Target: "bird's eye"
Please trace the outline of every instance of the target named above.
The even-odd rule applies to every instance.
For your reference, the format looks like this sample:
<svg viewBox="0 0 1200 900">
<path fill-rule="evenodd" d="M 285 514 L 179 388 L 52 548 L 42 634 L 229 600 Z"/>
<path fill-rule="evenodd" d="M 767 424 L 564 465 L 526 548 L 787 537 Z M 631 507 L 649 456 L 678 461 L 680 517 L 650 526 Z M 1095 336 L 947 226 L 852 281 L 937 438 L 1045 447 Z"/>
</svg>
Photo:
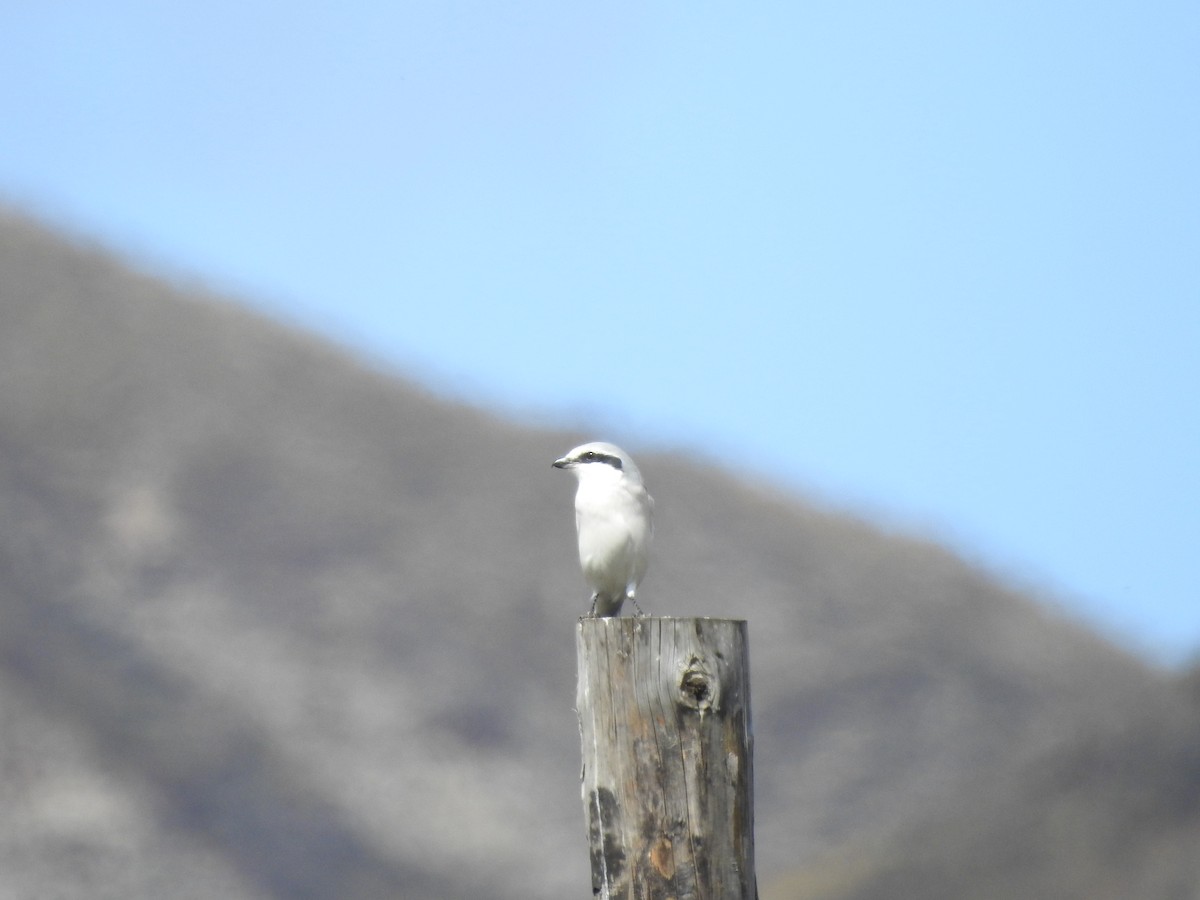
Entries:
<svg viewBox="0 0 1200 900">
<path fill-rule="evenodd" d="M 584 453 L 582 458 L 586 461 L 592 461 L 597 458 L 597 454 L 593 451 L 588 451 Z"/>
</svg>

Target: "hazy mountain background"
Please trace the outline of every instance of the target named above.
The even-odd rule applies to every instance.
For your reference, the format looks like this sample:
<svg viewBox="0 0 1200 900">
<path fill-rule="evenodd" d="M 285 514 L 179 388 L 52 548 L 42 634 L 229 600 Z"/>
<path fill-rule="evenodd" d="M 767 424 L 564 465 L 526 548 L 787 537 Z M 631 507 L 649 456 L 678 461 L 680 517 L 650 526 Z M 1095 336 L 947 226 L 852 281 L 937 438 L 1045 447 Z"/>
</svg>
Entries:
<svg viewBox="0 0 1200 900">
<path fill-rule="evenodd" d="M 586 600 L 573 555 L 569 483 L 548 462 L 586 435 L 529 427 L 443 400 L 318 338 L 264 319 L 196 285 L 173 285 L 11 212 L 0 215 L 0 522 L 0 898 L 556 898 L 589 895 L 574 702 L 573 625 Z M 920 538 L 895 533 L 699 463 L 686 449 L 655 455 L 631 446 L 657 500 L 657 546 L 642 596 L 652 615 L 722 615 L 749 620 L 756 741 L 758 874 L 764 898 L 990 897 L 1200 897 L 1200 691 L 1196 677 L 1157 671 L 1052 610 L 1052 598 L 1029 595 Z"/>
</svg>

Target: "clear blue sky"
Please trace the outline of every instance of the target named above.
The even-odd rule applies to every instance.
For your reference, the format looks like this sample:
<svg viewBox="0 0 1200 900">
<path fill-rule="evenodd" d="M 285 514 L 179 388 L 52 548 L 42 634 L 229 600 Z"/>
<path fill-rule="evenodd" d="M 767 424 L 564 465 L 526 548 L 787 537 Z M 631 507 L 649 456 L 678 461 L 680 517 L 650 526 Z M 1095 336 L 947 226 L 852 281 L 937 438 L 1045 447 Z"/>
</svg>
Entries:
<svg viewBox="0 0 1200 900">
<path fill-rule="evenodd" d="M 970 558 L 1053 593 L 1098 626 L 1165 662 L 1187 661 L 1200 644 L 1200 4 L 1189 2 L 636 3 L 350 2 L 326 4 L 215 0 L 196 5 L 115 0 L 104 4 L 0 3 L 0 197 L 114 246 L 159 271 L 192 274 L 359 347 L 441 390 L 544 423 L 579 425 L 637 448 L 683 448 L 831 502 L 938 535 Z"/>
</svg>

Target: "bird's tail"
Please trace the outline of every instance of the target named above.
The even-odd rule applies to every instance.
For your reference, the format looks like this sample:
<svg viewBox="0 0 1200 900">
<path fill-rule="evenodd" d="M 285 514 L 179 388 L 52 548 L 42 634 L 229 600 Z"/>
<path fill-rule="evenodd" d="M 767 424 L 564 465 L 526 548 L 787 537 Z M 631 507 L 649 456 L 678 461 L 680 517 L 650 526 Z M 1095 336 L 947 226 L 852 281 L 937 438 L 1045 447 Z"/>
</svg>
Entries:
<svg viewBox="0 0 1200 900">
<path fill-rule="evenodd" d="M 600 617 L 613 617 L 618 615 L 623 604 L 625 597 L 621 595 L 611 596 L 613 595 L 596 594 L 593 599 L 592 615 Z"/>
</svg>

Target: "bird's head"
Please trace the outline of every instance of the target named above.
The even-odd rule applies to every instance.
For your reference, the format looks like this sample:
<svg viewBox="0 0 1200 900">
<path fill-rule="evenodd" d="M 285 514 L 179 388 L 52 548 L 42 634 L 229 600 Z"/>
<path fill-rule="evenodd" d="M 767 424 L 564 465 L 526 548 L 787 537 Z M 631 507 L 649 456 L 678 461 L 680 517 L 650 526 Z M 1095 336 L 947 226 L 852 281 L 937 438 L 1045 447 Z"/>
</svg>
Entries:
<svg viewBox="0 0 1200 900">
<path fill-rule="evenodd" d="M 571 471 L 579 478 L 590 477 L 627 477 L 641 484 L 640 472 L 630 456 L 614 444 L 603 442 L 590 442 L 577 447 L 552 463 L 554 467 Z"/>
</svg>

